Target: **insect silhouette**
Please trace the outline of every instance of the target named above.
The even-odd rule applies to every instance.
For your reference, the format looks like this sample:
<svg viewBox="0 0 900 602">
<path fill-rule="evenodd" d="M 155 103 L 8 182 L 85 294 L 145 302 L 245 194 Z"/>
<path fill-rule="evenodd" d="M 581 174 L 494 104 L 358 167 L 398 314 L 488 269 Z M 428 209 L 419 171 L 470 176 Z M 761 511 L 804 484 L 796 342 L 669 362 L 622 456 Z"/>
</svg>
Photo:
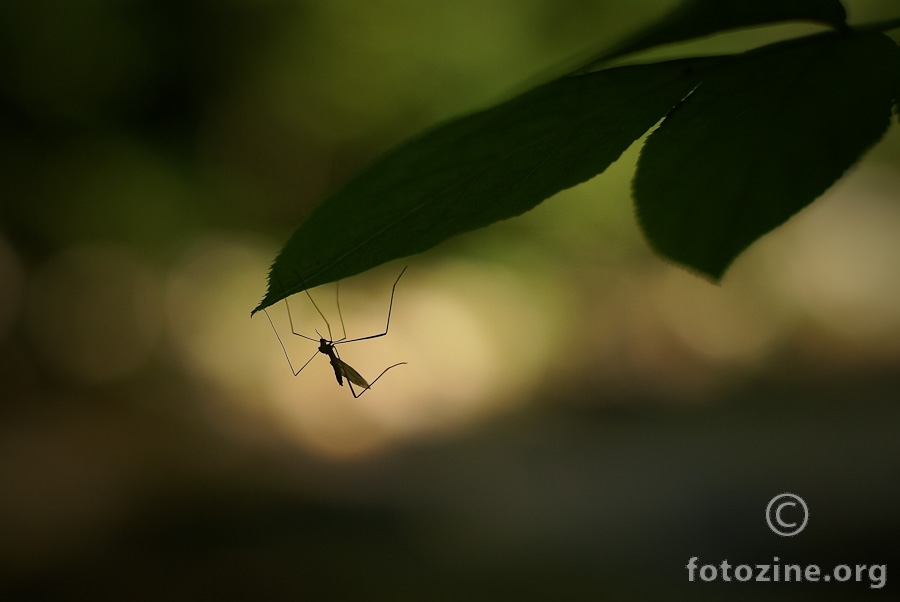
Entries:
<svg viewBox="0 0 900 602">
<path fill-rule="evenodd" d="M 402 361 L 387 367 L 370 383 L 341 358 L 336 346 L 344 344 L 379 338 L 388 334 L 392 311 L 393 301 L 396 287 L 400 279 L 406 270 L 408 265 L 399 274 L 392 287 L 388 313 L 384 332 L 362 337 L 348 339 L 340 307 L 339 292 L 339 281 L 336 288 L 336 303 L 342 329 L 342 338 L 334 340 L 330 324 L 312 297 L 308 290 L 304 291 L 315 309 L 326 325 L 328 334 L 327 338 L 316 330 L 317 338 L 311 337 L 295 331 L 289 305 L 285 297 L 285 302 L 292 334 L 319 344 L 318 349 L 299 369 L 295 370 L 283 342 L 268 313 L 264 310 L 269 321 L 278 339 L 293 375 L 297 376 L 319 353 L 326 355 L 333 370 L 338 384 L 342 386 L 345 378 L 354 398 L 358 398 L 370 388 L 391 369 L 407 363 Z M 358 394 L 354 388 L 354 384 L 361 388 Z"/>
</svg>

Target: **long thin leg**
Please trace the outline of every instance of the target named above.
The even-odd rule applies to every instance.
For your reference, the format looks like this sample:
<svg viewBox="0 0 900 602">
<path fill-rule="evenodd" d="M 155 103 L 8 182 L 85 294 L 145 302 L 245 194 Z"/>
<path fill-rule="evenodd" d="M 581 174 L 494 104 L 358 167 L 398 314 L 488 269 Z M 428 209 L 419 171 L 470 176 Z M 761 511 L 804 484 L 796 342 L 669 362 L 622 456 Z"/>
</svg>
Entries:
<svg viewBox="0 0 900 602">
<path fill-rule="evenodd" d="M 293 376 L 297 376 L 316 356 L 320 352 L 317 350 L 298 370 L 294 371 L 293 366 L 282 340 L 275 327 L 267 311 L 264 309 L 264 313 L 266 314 L 267 318 L 270 323 L 283 350 L 283 352 L 287 360 Z"/>
<path fill-rule="evenodd" d="M 297 332 L 296 331 L 293 324 L 292 316 L 287 298 L 286 296 L 284 299 L 287 310 L 288 315 L 292 333 L 296 336 L 315 342 L 319 342 L 319 340 Z M 282 293 L 284 293 L 284 288 L 279 276 L 277 272 L 273 271 L 272 273 L 279 284 L 279 286 L 282 290 Z M 277 336 L 277 329 L 276 334 Z M 271 324 L 271 318 L 270 321 Z M 273 327 L 274 330 L 274 324 Z"/>
<path fill-rule="evenodd" d="M 358 398 L 366 391 L 370 388 L 388 371 L 393 368 L 398 366 L 407 364 L 407 362 L 401 362 L 388 367 L 365 388 L 363 389 L 357 394 L 350 379 L 348 377 L 347 382 L 349 387 L 354 398 Z M 335 347 L 334 351 L 336 356 L 340 359 L 340 355 L 337 349 Z"/>
<path fill-rule="evenodd" d="M 341 322 L 343 337 L 336 342 L 345 341 L 347 337 L 344 323 L 341 310 L 339 298 L 339 289 L 340 281 L 337 281 L 336 286 L 336 303 L 339 316 Z M 332 341 L 333 344 L 336 341 Z"/>
<path fill-rule="evenodd" d="M 308 288 L 305 292 L 322 319 L 326 324 L 329 336 L 328 338 L 329 342 L 332 338 L 332 332 L 328 321 L 315 302 L 310 294 Z"/>
<path fill-rule="evenodd" d="M 301 333 L 296 332 L 292 321 L 292 317 L 287 298 L 284 299 L 287 309 L 287 311 L 291 328 L 292 334 L 314 342 L 319 342 L 319 340 L 308 336 Z"/>
<path fill-rule="evenodd" d="M 313 305 L 328 328 L 328 340 L 331 341 L 331 324 L 328 323 L 328 320 L 319 308 L 315 301 L 309 293 L 309 289 L 304 289 L 303 291 Z M 309 337 L 294 330 L 294 321 L 291 317 L 291 307 L 287 301 L 287 297 L 285 297 L 284 302 L 288 307 L 288 319 L 291 323 L 291 332 L 299 337 L 318 343 L 320 339 L 316 339 Z M 323 338 L 320 334 L 318 338 Z M 319 334 L 317 330 L 315 334 Z M 297 276 L 299 279 L 299 274 Z"/>
<path fill-rule="evenodd" d="M 368 336 L 345 340 L 336 341 L 332 342 L 336 345 L 377 338 L 382 337 L 388 334 L 389 326 L 391 317 L 393 300 L 397 284 L 408 266 L 405 266 L 393 284 L 386 324 L 384 332 Z"/>
<path fill-rule="evenodd" d="M 390 366 L 387 368 L 375 379 L 370 383 L 369 382 L 369 387 L 363 389 L 357 394 L 354 389 L 352 384 L 348 379 L 348 384 L 350 388 L 352 394 L 354 398 L 358 398 L 371 388 L 381 377 L 391 369 L 398 366 L 407 364 L 407 362 L 401 362 Z"/>
</svg>

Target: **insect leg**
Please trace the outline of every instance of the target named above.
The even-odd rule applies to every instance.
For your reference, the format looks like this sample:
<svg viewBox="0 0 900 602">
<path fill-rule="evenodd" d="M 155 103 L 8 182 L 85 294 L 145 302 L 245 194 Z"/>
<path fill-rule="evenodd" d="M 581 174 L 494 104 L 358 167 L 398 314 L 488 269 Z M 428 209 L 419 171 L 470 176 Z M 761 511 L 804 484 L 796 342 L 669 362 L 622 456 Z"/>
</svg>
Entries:
<svg viewBox="0 0 900 602">
<path fill-rule="evenodd" d="M 314 307 L 318 313 L 325 323 L 327 327 L 329 335 L 328 340 L 332 340 L 332 332 L 328 321 L 312 297 L 308 289 L 305 289 L 304 291 Z"/>
<path fill-rule="evenodd" d="M 352 384 L 348 379 L 348 384 L 350 387 L 351 392 L 355 398 L 359 398 L 362 394 L 369 390 L 381 377 L 391 369 L 398 366 L 407 364 L 407 362 L 401 362 L 388 367 L 365 388 L 361 390 L 358 395 L 353 388 Z"/>
<path fill-rule="evenodd" d="M 345 326 L 342 315 L 339 298 L 339 291 L 340 281 L 337 281 L 336 286 L 336 304 L 342 328 L 342 338 L 337 341 L 345 341 L 347 338 Z"/>
<path fill-rule="evenodd" d="M 393 285 L 390 300 L 389 309 L 387 317 L 386 326 L 384 332 L 368 336 L 345 340 L 335 341 L 334 344 L 342 344 L 359 341 L 372 339 L 382 337 L 388 334 L 389 326 L 391 317 L 393 301 L 396 287 L 400 279 L 406 270 L 408 266 L 405 266 L 398 276 Z"/>
<path fill-rule="evenodd" d="M 287 297 L 284 297 L 284 301 L 287 309 L 287 312 L 292 333 L 293 334 L 300 337 L 314 342 L 318 342 L 318 340 L 308 336 L 301 333 L 296 332 L 293 324 L 291 311 L 288 302 Z M 279 276 L 277 272 L 273 271 L 272 274 L 278 282 L 279 286 L 282 290 L 282 293 L 284 293 L 284 288 Z M 271 324 L 271 318 L 270 321 Z M 274 324 L 273 327 L 274 330 Z M 277 335 L 277 329 L 276 332 Z"/>
<path fill-rule="evenodd" d="M 269 322 L 272 327 L 281 346 L 290 368 L 294 376 L 298 375 L 315 357 L 319 353 L 318 350 L 297 370 L 295 371 L 292 364 L 283 342 L 266 310 L 263 310 L 266 315 Z"/>
</svg>

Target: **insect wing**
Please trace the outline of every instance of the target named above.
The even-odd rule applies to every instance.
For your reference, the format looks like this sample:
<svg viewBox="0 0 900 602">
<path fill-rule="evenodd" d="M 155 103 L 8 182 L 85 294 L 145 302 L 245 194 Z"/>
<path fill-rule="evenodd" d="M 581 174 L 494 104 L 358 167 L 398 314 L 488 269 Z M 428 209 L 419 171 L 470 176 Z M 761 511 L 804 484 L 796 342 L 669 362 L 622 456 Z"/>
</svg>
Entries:
<svg viewBox="0 0 900 602">
<path fill-rule="evenodd" d="M 338 363 L 341 371 L 348 381 L 362 388 L 368 389 L 369 385 L 363 377 L 349 365 L 336 357 L 335 359 Z"/>
</svg>

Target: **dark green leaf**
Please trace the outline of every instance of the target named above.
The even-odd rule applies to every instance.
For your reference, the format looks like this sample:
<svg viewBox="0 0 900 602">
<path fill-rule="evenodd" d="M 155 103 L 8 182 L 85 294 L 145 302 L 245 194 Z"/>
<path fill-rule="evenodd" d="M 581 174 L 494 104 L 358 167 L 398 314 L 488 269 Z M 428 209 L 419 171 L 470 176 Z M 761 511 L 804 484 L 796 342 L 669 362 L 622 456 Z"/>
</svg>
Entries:
<svg viewBox="0 0 900 602">
<path fill-rule="evenodd" d="M 900 61 L 898 47 L 882 33 L 848 36 L 829 34 L 755 50 L 705 74 L 701 85 L 676 109 L 648 139 L 642 151 L 633 185 L 639 219 L 652 245 L 665 256 L 718 279 L 738 253 L 818 197 L 882 135 L 890 123 L 892 98 Z"/>
<path fill-rule="evenodd" d="M 614 69 L 553 81 L 494 108 L 444 124 L 393 151 L 330 198 L 326 199 L 291 237 L 271 268 L 267 294 L 254 313 L 298 291 L 353 275 L 393 259 L 424 251 L 449 237 L 523 213 L 559 191 L 588 180 L 606 168 L 696 86 L 699 70 L 717 60 L 700 59 Z"/>
<path fill-rule="evenodd" d="M 665 44 L 693 39 L 732 29 L 788 21 L 806 21 L 819 22 L 839 28 L 845 27 L 846 14 L 840 0 L 685 0 L 682 5 L 662 20 L 625 41 L 591 62 L 591 64 Z"/>
</svg>

